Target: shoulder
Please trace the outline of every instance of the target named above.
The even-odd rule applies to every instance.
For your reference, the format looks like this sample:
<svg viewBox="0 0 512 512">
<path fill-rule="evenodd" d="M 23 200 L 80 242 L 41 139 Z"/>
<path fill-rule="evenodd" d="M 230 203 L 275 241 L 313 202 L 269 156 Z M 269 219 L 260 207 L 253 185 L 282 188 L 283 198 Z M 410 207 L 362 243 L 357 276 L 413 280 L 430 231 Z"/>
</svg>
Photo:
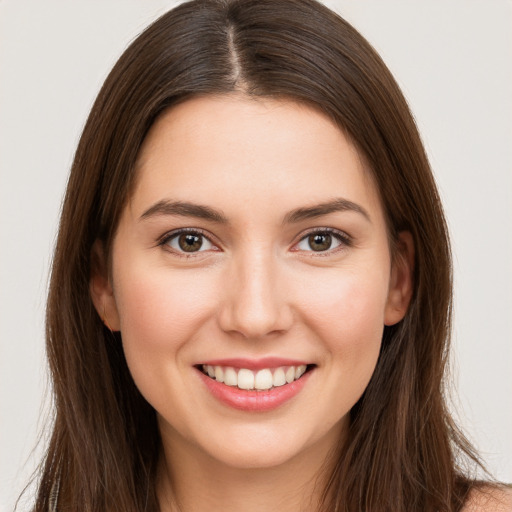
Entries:
<svg viewBox="0 0 512 512">
<path fill-rule="evenodd" d="M 512 486 L 508 485 L 497 485 L 495 486 L 487 486 L 474 489 L 469 496 L 466 504 L 461 512 L 512 512 Z"/>
</svg>

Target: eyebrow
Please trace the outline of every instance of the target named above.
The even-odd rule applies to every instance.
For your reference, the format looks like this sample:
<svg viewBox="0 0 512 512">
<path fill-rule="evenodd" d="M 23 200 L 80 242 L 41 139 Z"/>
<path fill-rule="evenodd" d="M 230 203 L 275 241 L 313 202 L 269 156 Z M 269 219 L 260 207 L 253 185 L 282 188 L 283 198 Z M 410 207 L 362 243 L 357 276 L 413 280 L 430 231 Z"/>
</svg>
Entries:
<svg viewBox="0 0 512 512">
<path fill-rule="evenodd" d="M 210 207 L 193 203 L 178 201 L 161 200 L 148 209 L 141 215 L 140 220 L 143 220 L 152 217 L 162 215 L 168 215 L 194 217 L 212 221 L 223 224 L 227 224 L 229 219 L 221 212 Z"/>
<path fill-rule="evenodd" d="M 162 215 L 169 215 L 200 218 L 222 224 L 228 224 L 228 218 L 220 211 L 210 207 L 194 203 L 180 201 L 160 200 L 149 208 L 140 216 L 140 220 Z M 283 224 L 291 223 L 291 224 L 337 212 L 352 211 L 362 215 L 367 220 L 371 223 L 371 219 L 367 211 L 359 205 L 351 201 L 341 198 L 337 198 L 330 201 L 309 207 L 304 207 L 298 208 L 286 214 L 283 220 Z"/>
<path fill-rule="evenodd" d="M 351 201 L 341 198 L 337 198 L 330 201 L 309 207 L 302 207 L 289 212 L 285 217 L 283 223 L 296 223 L 304 220 L 311 219 L 332 213 L 337 212 L 351 211 L 362 215 L 365 219 L 371 223 L 371 218 L 367 211 L 361 206 Z"/>
</svg>

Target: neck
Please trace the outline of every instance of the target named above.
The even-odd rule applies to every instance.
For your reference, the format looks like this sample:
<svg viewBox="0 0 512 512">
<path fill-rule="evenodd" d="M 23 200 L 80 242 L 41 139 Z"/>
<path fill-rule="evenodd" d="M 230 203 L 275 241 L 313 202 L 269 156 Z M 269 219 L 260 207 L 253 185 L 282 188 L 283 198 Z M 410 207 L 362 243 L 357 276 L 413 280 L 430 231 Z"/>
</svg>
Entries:
<svg viewBox="0 0 512 512">
<path fill-rule="evenodd" d="M 339 429 L 327 438 L 312 446 L 285 462 L 276 466 L 259 468 L 233 467 L 211 457 L 196 446 L 185 442 L 181 439 L 179 443 L 173 442 L 172 436 L 162 431 L 163 451 L 159 473 L 158 492 L 162 512 L 228 512 L 242 510 L 246 512 L 259 512 L 269 510 L 280 512 L 309 512 L 319 510 L 325 485 L 332 467 L 333 449 L 339 442 L 340 434 Z"/>
</svg>

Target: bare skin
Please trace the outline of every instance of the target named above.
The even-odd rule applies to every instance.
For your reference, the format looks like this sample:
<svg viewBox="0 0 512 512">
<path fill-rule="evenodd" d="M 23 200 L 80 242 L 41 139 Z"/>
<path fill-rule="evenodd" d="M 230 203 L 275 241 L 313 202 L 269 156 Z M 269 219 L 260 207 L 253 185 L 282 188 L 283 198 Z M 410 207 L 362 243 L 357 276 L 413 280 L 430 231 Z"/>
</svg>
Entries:
<svg viewBox="0 0 512 512">
<path fill-rule="evenodd" d="M 323 447 L 316 446 L 309 450 L 298 455 L 295 460 L 281 466 L 266 468 L 246 469 L 242 471 L 238 468 L 221 465 L 215 460 L 205 461 L 203 456 L 191 457 L 184 453 L 167 451 L 161 473 L 160 501 L 163 512 L 199 512 L 203 510 L 219 510 L 257 512 L 269 510 L 300 511 L 314 511 L 321 498 L 326 473 L 325 460 L 329 455 L 330 443 L 325 442 Z"/>
<path fill-rule="evenodd" d="M 469 498 L 466 506 L 464 507 L 463 512 L 512 512 L 512 487 L 501 486 L 497 488 L 491 487 L 487 487 L 482 490 L 477 490 L 473 491 Z"/>
<path fill-rule="evenodd" d="M 349 411 L 364 390 L 376 364 L 382 327 L 399 322 L 406 312 L 412 291 L 411 273 L 414 249 L 409 235 L 402 232 L 392 265 L 382 209 L 374 186 L 355 148 L 331 122 L 314 110 L 290 102 L 256 101 L 235 95 L 194 99 L 163 115 L 149 133 L 138 160 L 139 184 L 123 215 L 114 243 L 112 276 L 106 267 L 91 279 L 91 293 L 96 306 L 112 329 L 122 331 L 126 357 L 137 386 L 157 412 L 163 447 L 157 490 L 163 512 L 312 511 L 318 506 L 332 454 L 343 442 Z M 202 383 L 197 362 L 231 356 L 257 359 L 265 356 L 296 357 L 314 367 L 301 393 L 273 411 L 237 411 L 213 398 Z M 512 492 L 507 488 L 473 491 L 463 512 L 504 512 L 512 510 Z M 178 243 L 183 229 L 192 230 L 201 247 L 186 254 Z M 168 208 L 169 200 L 190 205 L 193 212 Z M 333 198 L 343 198 L 345 208 L 332 208 Z M 311 232 L 329 243 L 315 247 Z M 197 214 L 197 205 L 206 206 L 209 215 Z"/>
<path fill-rule="evenodd" d="M 92 278 L 91 291 L 96 306 L 112 329 L 121 331 L 126 359 L 137 387 L 156 411 L 163 445 L 158 491 L 163 512 L 309 511 L 316 509 L 324 486 L 327 462 L 343 441 L 350 411 L 366 388 L 376 365 L 384 326 L 395 324 L 404 317 L 412 294 L 412 265 L 414 249 L 410 234 L 401 232 L 396 255 L 391 256 L 384 214 L 376 188 L 357 150 L 331 121 L 313 109 L 287 101 L 255 100 L 236 95 L 190 99 L 165 113 L 151 129 L 139 155 L 137 188 L 123 213 L 113 244 L 111 275 L 105 270 Z M 281 404 L 268 410 L 232 407 L 210 392 L 204 363 L 237 357 L 257 366 L 262 360 L 296 360 L 308 367 L 299 391 Z"/>
</svg>

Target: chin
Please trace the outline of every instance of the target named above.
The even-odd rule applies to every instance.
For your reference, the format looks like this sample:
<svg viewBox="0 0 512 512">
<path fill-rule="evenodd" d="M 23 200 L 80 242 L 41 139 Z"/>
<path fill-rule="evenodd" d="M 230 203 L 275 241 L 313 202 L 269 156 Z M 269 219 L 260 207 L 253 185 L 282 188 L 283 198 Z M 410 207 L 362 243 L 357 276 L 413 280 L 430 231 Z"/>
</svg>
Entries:
<svg viewBox="0 0 512 512">
<path fill-rule="evenodd" d="M 284 446 L 276 446 L 277 443 L 263 447 L 259 444 L 246 443 L 245 446 L 226 447 L 218 455 L 227 466 L 238 469 L 267 469 L 283 465 L 293 460 L 301 451 L 301 447 L 292 445 Z"/>
<path fill-rule="evenodd" d="M 287 426 L 278 428 L 270 422 L 248 425 L 241 425 L 227 433 L 220 439 L 209 439 L 208 445 L 203 445 L 201 449 L 207 452 L 210 458 L 230 468 L 251 470 L 276 468 L 287 464 L 294 465 L 294 464 L 303 465 L 305 460 L 309 463 L 313 453 L 320 456 L 320 464 L 332 451 L 332 446 L 340 439 L 343 422 L 337 424 L 327 431 L 323 431 L 319 428 L 311 428 L 297 423 L 291 428 Z"/>
</svg>

